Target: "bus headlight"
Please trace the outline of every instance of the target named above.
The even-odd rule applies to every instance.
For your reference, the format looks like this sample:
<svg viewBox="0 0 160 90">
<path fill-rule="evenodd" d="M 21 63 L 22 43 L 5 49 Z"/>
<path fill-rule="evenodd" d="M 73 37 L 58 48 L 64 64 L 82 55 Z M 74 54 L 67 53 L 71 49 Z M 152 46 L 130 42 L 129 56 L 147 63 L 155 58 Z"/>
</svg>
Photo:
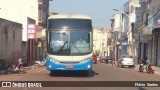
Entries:
<svg viewBox="0 0 160 90">
<path fill-rule="evenodd" d="M 87 68 L 91 68 L 90 64 L 89 66 L 88 64 Z"/>
<path fill-rule="evenodd" d="M 49 60 L 55 63 L 58 63 L 58 60 L 51 58 L 49 58 Z"/>
<path fill-rule="evenodd" d="M 88 58 L 83 60 L 79 63 L 85 63 L 91 60 L 90 59 L 90 58 Z"/>
</svg>

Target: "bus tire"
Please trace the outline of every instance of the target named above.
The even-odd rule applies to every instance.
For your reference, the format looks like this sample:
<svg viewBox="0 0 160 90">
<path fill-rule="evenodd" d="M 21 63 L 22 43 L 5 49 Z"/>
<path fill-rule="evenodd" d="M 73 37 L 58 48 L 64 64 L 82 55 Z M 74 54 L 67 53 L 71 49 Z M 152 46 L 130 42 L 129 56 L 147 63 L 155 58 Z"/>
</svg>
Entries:
<svg viewBox="0 0 160 90">
<path fill-rule="evenodd" d="M 54 71 L 52 70 L 50 70 L 50 76 L 53 76 L 54 75 Z"/>
<path fill-rule="evenodd" d="M 84 70 L 84 75 L 88 77 L 89 75 L 90 77 L 90 73 L 91 71 L 90 70 L 86 70 L 85 72 Z"/>
</svg>

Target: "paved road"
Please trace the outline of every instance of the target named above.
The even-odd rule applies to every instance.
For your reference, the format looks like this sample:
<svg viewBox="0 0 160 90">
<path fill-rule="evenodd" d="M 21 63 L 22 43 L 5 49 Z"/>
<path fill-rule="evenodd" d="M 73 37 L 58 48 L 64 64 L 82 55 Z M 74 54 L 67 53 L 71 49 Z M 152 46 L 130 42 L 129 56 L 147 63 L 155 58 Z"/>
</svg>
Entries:
<svg viewBox="0 0 160 90">
<path fill-rule="evenodd" d="M 103 64 L 99 63 L 93 65 L 93 71 L 89 77 L 82 75 L 84 73 L 74 72 L 62 72 L 55 76 L 51 76 L 49 75 L 49 71 L 47 71 L 45 67 L 35 68 L 37 69 L 32 69 L 23 74 L 19 74 L 1 75 L 0 77 L 0 81 L 160 81 L 160 76 L 158 75 L 154 75 L 146 73 L 141 73 L 132 68 L 122 68 L 112 67 L 111 64 Z M 118 90 L 116 89 L 121 90 L 159 90 L 160 88 L 159 86 L 158 88 L 152 87 L 77 87 L 55 87 L 51 89 L 58 90 L 79 90 Z M 39 90 L 46 89 L 44 90 L 49 90 L 52 88 L 16 88 L 12 88 L 12 90 L 22 89 L 23 90 L 37 89 Z M 3 88 L 3 90 L 8 90 L 11 88 Z M 1 87 L 0 89 L 2 89 Z"/>
</svg>

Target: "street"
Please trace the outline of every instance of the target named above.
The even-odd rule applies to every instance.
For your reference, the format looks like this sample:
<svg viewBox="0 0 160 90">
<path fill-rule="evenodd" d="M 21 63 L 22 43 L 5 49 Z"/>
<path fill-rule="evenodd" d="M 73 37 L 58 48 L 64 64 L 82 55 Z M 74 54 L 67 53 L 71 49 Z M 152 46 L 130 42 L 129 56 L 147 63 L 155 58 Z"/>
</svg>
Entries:
<svg viewBox="0 0 160 90">
<path fill-rule="evenodd" d="M 18 74 L 1 75 L 0 77 L 0 81 L 160 81 L 160 79 L 158 75 L 154 75 L 146 73 L 142 73 L 137 71 L 133 68 L 128 68 L 126 67 L 122 68 L 112 67 L 112 65 L 111 64 L 107 64 L 99 63 L 97 64 L 93 64 L 93 71 L 89 77 L 82 75 L 82 73 L 78 72 L 64 72 L 58 73 L 58 74 L 54 76 L 50 76 L 49 73 L 44 66 L 42 67 L 32 69 L 27 71 L 26 73 Z M 89 87 L 77 87 L 79 88 L 73 87 L 67 87 L 68 88 L 67 90 L 71 89 L 72 90 L 78 89 L 79 90 L 87 90 L 85 89 L 92 90 L 102 90 L 106 88 L 113 89 L 113 87 L 93 87 L 95 88 Z M 159 88 L 152 87 L 118 87 L 118 89 L 128 90 L 128 89 L 132 90 L 132 89 L 133 88 L 133 90 L 151 90 L 151 89 L 158 90 Z M 66 90 L 66 87 L 57 87 L 56 86 L 55 90 L 60 89 L 64 89 Z M 22 90 L 34 89 L 36 88 L 25 88 Z M 11 88 L 3 88 L 3 90 L 8 90 Z M 49 88 L 45 87 L 46 90 L 51 88 Z M 40 90 L 45 88 L 38 88 Z M 17 90 L 17 88 L 13 88 L 11 89 L 15 89 Z M 115 90 L 116 88 L 116 87 L 114 88 Z"/>
<path fill-rule="evenodd" d="M 88 0 L 13 0 L 1 0 L 0 7 L 0 89 L 7 90 L 32 90 L 36 89 L 41 90 L 43 89 L 48 90 L 87 90 L 155 90 L 160 90 L 160 0 L 100 0 L 93 0 L 92 2 Z M 111 63 L 102 63 L 111 61 L 117 64 L 113 67 Z M 96 64 L 92 66 L 93 60 Z M 142 67 L 138 68 L 140 64 Z M 62 70 L 57 72 L 56 70 Z"/>
</svg>

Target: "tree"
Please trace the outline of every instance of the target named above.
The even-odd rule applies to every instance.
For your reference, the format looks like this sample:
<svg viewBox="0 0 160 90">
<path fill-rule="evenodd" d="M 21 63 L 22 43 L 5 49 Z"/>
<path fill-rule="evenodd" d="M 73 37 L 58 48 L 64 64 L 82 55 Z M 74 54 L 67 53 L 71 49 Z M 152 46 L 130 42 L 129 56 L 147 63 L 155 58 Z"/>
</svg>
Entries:
<svg viewBox="0 0 160 90">
<path fill-rule="evenodd" d="M 96 56 L 99 56 L 100 52 L 100 50 L 96 50 L 95 53 Z"/>
</svg>

